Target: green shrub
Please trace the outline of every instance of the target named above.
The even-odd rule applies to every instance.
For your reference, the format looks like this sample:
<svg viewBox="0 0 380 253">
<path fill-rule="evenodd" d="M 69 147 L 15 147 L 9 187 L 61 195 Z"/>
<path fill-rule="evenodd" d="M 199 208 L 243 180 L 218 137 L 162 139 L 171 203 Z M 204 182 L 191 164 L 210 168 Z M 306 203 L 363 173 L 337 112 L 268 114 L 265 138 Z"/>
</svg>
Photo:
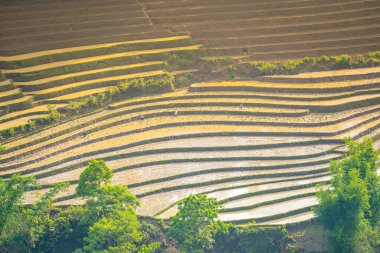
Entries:
<svg viewBox="0 0 380 253">
<path fill-rule="evenodd" d="M 6 147 L 4 145 L 0 144 L 0 154 L 4 154 L 6 151 Z"/>
<path fill-rule="evenodd" d="M 28 123 L 30 131 L 34 130 L 35 128 L 36 130 L 36 124 L 35 120 L 30 120 Z"/>
<path fill-rule="evenodd" d="M 254 75 L 262 76 L 265 75 L 272 75 L 278 73 L 279 69 L 278 65 L 280 64 L 275 62 L 274 63 L 259 61 L 256 62 L 252 62 L 251 65 L 253 67 L 254 71 Z"/>
<path fill-rule="evenodd" d="M 152 78 L 146 79 L 142 78 L 129 80 L 119 83 L 118 87 L 121 92 L 122 95 L 129 96 L 133 97 L 134 96 L 149 94 L 160 93 L 169 91 L 173 90 L 173 83 L 169 75 L 167 78 L 154 79 Z"/>
<path fill-rule="evenodd" d="M 333 68 L 336 69 L 348 69 L 352 67 L 353 61 L 352 57 L 346 54 L 345 55 L 337 56 L 339 57 L 334 57 L 332 58 L 333 62 Z"/>
<path fill-rule="evenodd" d="M 11 137 L 15 135 L 15 130 L 12 126 L 11 128 L 9 128 L 6 130 L 9 137 Z"/>
<path fill-rule="evenodd" d="M 269 228 L 271 227 L 261 228 L 253 226 L 249 226 L 241 228 L 233 227 L 229 227 L 229 234 L 219 234 L 216 238 L 216 247 L 214 252 L 231 253 L 238 253 L 243 252 L 247 253 L 264 252 L 291 252 L 289 244 L 291 241 L 285 228 L 283 227 L 277 227 Z"/>
<path fill-rule="evenodd" d="M 50 121 L 55 122 L 59 121 L 65 118 L 67 116 L 63 114 L 59 113 L 55 106 L 51 105 L 48 105 L 48 107 L 49 117 Z"/>
</svg>

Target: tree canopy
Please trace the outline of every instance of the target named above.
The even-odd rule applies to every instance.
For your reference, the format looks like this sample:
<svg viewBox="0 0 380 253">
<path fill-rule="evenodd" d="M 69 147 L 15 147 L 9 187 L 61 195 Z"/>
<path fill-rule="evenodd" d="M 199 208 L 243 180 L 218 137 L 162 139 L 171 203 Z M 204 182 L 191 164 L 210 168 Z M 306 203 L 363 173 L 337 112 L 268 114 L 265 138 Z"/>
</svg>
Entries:
<svg viewBox="0 0 380 253">
<path fill-rule="evenodd" d="M 228 226 L 224 223 L 218 220 L 218 215 L 222 207 L 215 198 L 208 198 L 207 195 L 199 194 L 201 195 L 191 195 L 184 199 L 178 203 L 178 212 L 171 220 L 171 227 L 167 235 L 177 240 L 180 244 L 181 251 L 186 252 L 202 253 L 203 251 L 213 248 L 214 238 L 217 233 L 228 233 Z"/>
<path fill-rule="evenodd" d="M 113 174 L 110 168 L 106 164 L 103 160 L 91 160 L 88 164 L 87 168 L 80 174 L 79 182 L 76 191 L 77 195 L 82 197 L 86 196 L 90 196 L 94 195 L 96 190 L 103 184 L 109 183 L 111 178 L 112 178 Z"/>
<path fill-rule="evenodd" d="M 326 228 L 331 231 L 332 235 L 333 244 L 337 252 L 372 252 L 372 245 L 376 245 L 377 235 L 379 234 L 380 210 L 380 179 L 377 174 L 378 164 L 378 155 L 372 143 L 371 139 L 366 139 L 362 142 L 356 142 L 351 139 L 346 139 L 345 141 L 348 151 L 346 156 L 341 161 L 335 161 L 330 164 L 330 170 L 332 177 L 330 186 L 326 188 L 321 187 L 317 194 L 320 203 L 315 209 L 316 214 Z"/>
<path fill-rule="evenodd" d="M 67 184 L 61 183 L 52 185 L 52 187 L 31 205 L 26 206 L 22 203 L 23 197 L 26 191 L 31 190 L 39 186 L 36 180 L 32 177 L 21 177 L 20 175 L 16 174 L 6 181 L 0 178 L 0 252 L 29 252 L 31 248 L 35 248 L 36 243 L 42 235 L 45 228 L 51 219 L 52 202 L 54 197 L 63 189 L 67 187 Z"/>
</svg>

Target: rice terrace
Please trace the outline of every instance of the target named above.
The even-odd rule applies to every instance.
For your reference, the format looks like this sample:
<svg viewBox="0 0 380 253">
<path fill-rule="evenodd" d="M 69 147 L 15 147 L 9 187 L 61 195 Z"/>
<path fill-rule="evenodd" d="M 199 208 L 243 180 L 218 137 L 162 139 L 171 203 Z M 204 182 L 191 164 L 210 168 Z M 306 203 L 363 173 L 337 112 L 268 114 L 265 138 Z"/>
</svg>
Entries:
<svg viewBox="0 0 380 253">
<path fill-rule="evenodd" d="M 1 213 L 0 222 L 0 252 L 295 252 L 380 252 L 380 172 L 377 155 L 380 145 L 380 0 L 232 0 L 0 0 L 0 196 Z M 218 220 L 226 227 L 223 233 L 215 233 L 210 245 L 196 247 L 194 242 L 181 241 L 175 222 L 190 220 L 180 216 L 188 201 L 201 201 L 197 195 L 212 202 L 219 209 L 211 222 Z M 125 247 L 126 235 L 108 241 L 111 246 L 91 241 L 107 237 L 109 233 L 93 235 L 97 222 L 119 222 L 116 216 L 133 223 L 130 217 L 138 217 L 140 236 Z M 352 211 L 346 220 L 337 218 L 346 227 L 341 230 L 325 225 L 327 210 L 337 210 L 340 202 L 338 186 L 353 186 L 346 191 L 349 201 L 357 200 L 355 193 L 361 189 L 369 196 L 357 205 L 347 205 L 341 210 Z M 111 176 L 97 177 L 99 189 L 90 194 L 80 193 L 81 180 L 87 180 L 84 171 L 92 167 L 110 169 Z M 101 201 L 105 187 L 122 185 L 124 194 L 116 193 L 113 198 L 126 194 L 136 202 L 120 203 L 114 199 Z M 86 213 L 95 202 L 104 204 L 103 208 L 113 209 L 116 202 L 123 212 L 96 212 L 96 219 Z M 35 219 L 25 223 L 31 232 L 18 232 L 12 222 L 29 214 L 32 209 Z M 67 218 L 68 224 L 81 224 L 70 230 L 54 219 L 58 216 Z M 338 205 L 323 210 L 323 203 L 330 203 L 335 188 Z M 76 211 L 79 207 L 81 214 L 94 220 L 83 225 Z M 363 237 L 366 228 L 372 231 L 366 249 Z M 336 235 L 337 231 L 357 231 L 344 233 L 350 241 Z M 16 195 L 7 195 L 10 189 L 23 189 Z M 148 225 L 150 231 L 158 231 L 155 237 L 144 232 Z M 22 237 L 29 249 L 18 247 Z M 342 172 L 345 165 L 358 172 Z M 49 234 L 59 230 L 65 237 Z M 25 183 L 22 178 L 32 180 Z"/>
</svg>

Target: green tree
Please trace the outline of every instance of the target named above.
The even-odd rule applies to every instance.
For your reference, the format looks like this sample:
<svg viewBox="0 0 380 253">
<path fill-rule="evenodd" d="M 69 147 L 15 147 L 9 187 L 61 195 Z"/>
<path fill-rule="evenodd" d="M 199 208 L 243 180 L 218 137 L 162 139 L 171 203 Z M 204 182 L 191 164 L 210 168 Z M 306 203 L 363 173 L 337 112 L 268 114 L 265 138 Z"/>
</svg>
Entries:
<svg viewBox="0 0 380 253">
<path fill-rule="evenodd" d="M 82 197 L 89 196 L 93 196 L 98 188 L 103 184 L 109 183 L 111 178 L 112 178 L 113 174 L 109 167 L 108 167 L 104 161 L 100 160 L 92 160 L 88 163 L 88 167 L 80 174 L 79 182 L 76 191 L 77 195 Z"/>
<path fill-rule="evenodd" d="M 22 177 L 18 174 L 14 174 L 7 182 L 0 177 L 0 211 L 1 209 L 0 216 L 0 232 L 2 233 L 5 225 L 10 215 L 14 213 L 19 211 L 21 207 L 20 203 L 22 197 L 25 192 L 32 187 L 37 185 L 36 180 L 32 177 Z"/>
<path fill-rule="evenodd" d="M 52 207 L 52 202 L 57 193 L 68 185 L 61 183 L 55 185 L 38 199 L 37 201 L 29 206 L 25 206 L 21 202 L 23 194 L 34 187 L 39 186 L 33 177 L 22 177 L 18 175 L 13 175 L 9 181 L 0 180 L 0 192 L 1 218 L 0 251 L 11 252 L 29 252 L 35 248 L 36 243 L 43 233 L 44 228 L 50 220 L 50 211 Z"/>
<path fill-rule="evenodd" d="M 140 242 L 141 238 L 139 230 L 139 224 L 137 216 L 133 210 L 129 209 L 130 210 L 119 211 L 107 216 L 103 217 L 91 226 L 87 235 L 84 240 L 86 245 L 83 248 L 84 252 L 130 252 L 134 252 L 137 250 L 136 243 Z"/>
<path fill-rule="evenodd" d="M 378 157 L 370 139 L 365 139 L 361 144 L 350 139 L 345 140 L 348 149 L 347 156 L 339 161 L 332 162 L 330 165 L 330 171 L 332 176 L 331 185 L 327 188 L 322 188 L 316 193 L 320 203 L 315 209 L 315 213 L 321 221 L 325 228 L 331 231 L 333 244 L 337 252 L 372 252 L 371 244 L 376 244 L 376 235 L 379 231 L 379 210 L 380 181 L 377 175 L 377 165 Z"/>
<path fill-rule="evenodd" d="M 214 238 L 217 233 L 228 233 L 228 226 L 217 219 L 219 212 L 222 208 L 222 207 L 215 198 L 209 198 L 205 195 L 201 194 L 199 195 L 191 195 L 184 199 L 178 203 L 178 212 L 171 220 L 171 227 L 167 235 L 177 240 L 180 244 L 180 248 L 182 252 L 204 253 L 206 249 L 213 249 Z"/>
<path fill-rule="evenodd" d="M 87 202 L 87 209 L 89 213 L 93 218 L 97 219 L 104 216 L 116 211 L 133 210 L 140 205 L 140 203 L 136 196 L 130 192 L 126 186 L 121 185 L 107 186 L 98 187 L 96 195 L 90 198 Z"/>
</svg>

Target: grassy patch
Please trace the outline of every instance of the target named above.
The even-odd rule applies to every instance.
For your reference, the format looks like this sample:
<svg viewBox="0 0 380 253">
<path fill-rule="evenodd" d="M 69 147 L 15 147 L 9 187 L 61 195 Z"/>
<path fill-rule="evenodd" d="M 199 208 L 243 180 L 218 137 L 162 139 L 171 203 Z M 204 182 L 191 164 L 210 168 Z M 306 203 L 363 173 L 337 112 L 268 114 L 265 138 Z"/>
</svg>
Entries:
<svg viewBox="0 0 380 253">
<path fill-rule="evenodd" d="M 332 57 L 324 56 L 317 58 L 307 58 L 294 60 L 290 60 L 283 62 L 274 62 L 254 61 L 250 63 L 251 69 L 250 76 L 259 76 L 281 74 L 296 74 L 304 72 L 320 71 L 333 70 L 348 69 L 380 66 L 380 51 L 376 52 L 372 52 L 364 55 L 351 56 L 346 54 L 340 56 Z"/>
</svg>

